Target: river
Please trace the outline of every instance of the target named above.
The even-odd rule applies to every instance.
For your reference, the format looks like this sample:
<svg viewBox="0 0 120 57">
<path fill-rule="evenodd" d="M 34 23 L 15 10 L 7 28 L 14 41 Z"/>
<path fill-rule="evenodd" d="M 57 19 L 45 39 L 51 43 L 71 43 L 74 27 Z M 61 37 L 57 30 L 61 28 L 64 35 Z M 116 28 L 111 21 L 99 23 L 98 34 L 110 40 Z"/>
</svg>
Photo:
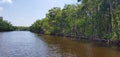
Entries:
<svg viewBox="0 0 120 57">
<path fill-rule="evenodd" d="M 77 41 L 68 39 L 68 38 L 53 36 L 46 36 L 48 35 L 44 36 L 39 36 L 31 32 L 27 31 L 13 31 L 11 32 L 0 32 L 0 57 L 120 57 L 120 51 L 115 50 L 110 48 L 105 47 L 101 47 L 93 46 L 92 44 L 88 43 L 84 43 Z"/>
</svg>

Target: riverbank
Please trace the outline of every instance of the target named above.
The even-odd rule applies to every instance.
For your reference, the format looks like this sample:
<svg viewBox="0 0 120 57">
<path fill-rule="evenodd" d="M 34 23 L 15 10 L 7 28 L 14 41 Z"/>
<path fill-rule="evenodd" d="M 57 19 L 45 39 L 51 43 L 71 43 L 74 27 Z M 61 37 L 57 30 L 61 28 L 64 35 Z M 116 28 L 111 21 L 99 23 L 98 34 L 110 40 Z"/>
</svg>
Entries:
<svg viewBox="0 0 120 57">
<path fill-rule="evenodd" d="M 111 48 L 120 50 L 120 40 L 112 40 L 99 38 L 89 38 L 85 37 L 81 36 L 83 37 L 77 36 L 79 37 L 69 36 L 57 35 L 53 34 L 55 35 L 52 34 L 48 36 L 54 36 L 67 38 L 73 40 L 86 43 L 92 43 L 97 46 L 102 47 L 110 47 Z M 46 34 L 36 33 L 39 35 L 46 35 Z M 48 35 L 49 34 L 47 34 L 47 35 Z"/>
</svg>

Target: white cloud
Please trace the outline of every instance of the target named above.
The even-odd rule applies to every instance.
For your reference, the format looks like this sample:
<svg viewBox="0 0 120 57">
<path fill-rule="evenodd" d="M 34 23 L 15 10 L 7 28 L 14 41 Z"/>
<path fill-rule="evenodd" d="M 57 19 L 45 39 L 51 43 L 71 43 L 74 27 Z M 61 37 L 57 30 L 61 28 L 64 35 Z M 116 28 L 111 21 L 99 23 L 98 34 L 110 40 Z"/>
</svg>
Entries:
<svg viewBox="0 0 120 57">
<path fill-rule="evenodd" d="M 3 7 L 0 7 L 0 12 L 4 11 L 3 10 Z"/>
<path fill-rule="evenodd" d="M 0 3 L 8 3 L 12 4 L 14 2 L 11 0 L 0 0 Z"/>
</svg>

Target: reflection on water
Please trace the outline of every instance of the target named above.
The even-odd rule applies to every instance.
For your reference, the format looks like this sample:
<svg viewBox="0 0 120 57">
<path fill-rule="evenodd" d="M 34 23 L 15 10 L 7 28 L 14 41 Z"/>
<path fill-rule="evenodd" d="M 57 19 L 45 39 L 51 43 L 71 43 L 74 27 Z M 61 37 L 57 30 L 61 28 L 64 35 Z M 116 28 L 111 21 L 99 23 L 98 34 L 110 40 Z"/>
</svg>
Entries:
<svg viewBox="0 0 120 57">
<path fill-rule="evenodd" d="M 6 32 L 0 33 L 0 57 L 46 57 L 47 50 L 47 46 L 46 46 L 45 42 L 41 41 L 43 40 L 38 39 L 38 37 L 32 33 L 27 31 L 16 31 L 14 32 Z"/>
<path fill-rule="evenodd" d="M 120 57 L 120 52 L 113 50 L 109 48 L 101 47 L 97 47 L 91 45 L 93 44 L 83 43 L 82 43 L 68 39 L 66 38 L 54 36 L 38 36 L 35 34 L 28 31 L 15 31 L 11 32 L 1 32 L 0 35 L 0 57 Z"/>
<path fill-rule="evenodd" d="M 103 47 L 98 47 L 91 45 L 93 44 L 88 43 L 84 43 L 71 40 L 66 38 L 54 36 L 42 36 L 43 42 L 44 40 L 47 44 L 49 48 L 50 46 L 51 51 L 49 51 L 57 54 L 60 54 L 60 56 L 65 57 L 120 57 L 120 52 L 112 49 L 111 48 Z"/>
</svg>

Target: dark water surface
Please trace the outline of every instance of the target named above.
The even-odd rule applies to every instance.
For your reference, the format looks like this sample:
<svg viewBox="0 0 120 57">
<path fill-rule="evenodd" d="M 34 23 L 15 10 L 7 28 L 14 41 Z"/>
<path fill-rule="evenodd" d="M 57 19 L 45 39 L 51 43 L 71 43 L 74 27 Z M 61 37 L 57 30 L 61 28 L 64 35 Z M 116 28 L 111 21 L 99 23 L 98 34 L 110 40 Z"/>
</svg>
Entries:
<svg viewBox="0 0 120 57">
<path fill-rule="evenodd" d="M 35 34 L 31 32 L 27 31 L 15 31 L 11 32 L 0 32 L 0 57 L 120 57 L 120 51 L 114 50 L 110 48 L 102 47 L 100 47 L 94 46 L 89 43 L 79 43 L 81 42 L 71 40 L 66 38 L 53 36 L 38 36 Z"/>
</svg>

